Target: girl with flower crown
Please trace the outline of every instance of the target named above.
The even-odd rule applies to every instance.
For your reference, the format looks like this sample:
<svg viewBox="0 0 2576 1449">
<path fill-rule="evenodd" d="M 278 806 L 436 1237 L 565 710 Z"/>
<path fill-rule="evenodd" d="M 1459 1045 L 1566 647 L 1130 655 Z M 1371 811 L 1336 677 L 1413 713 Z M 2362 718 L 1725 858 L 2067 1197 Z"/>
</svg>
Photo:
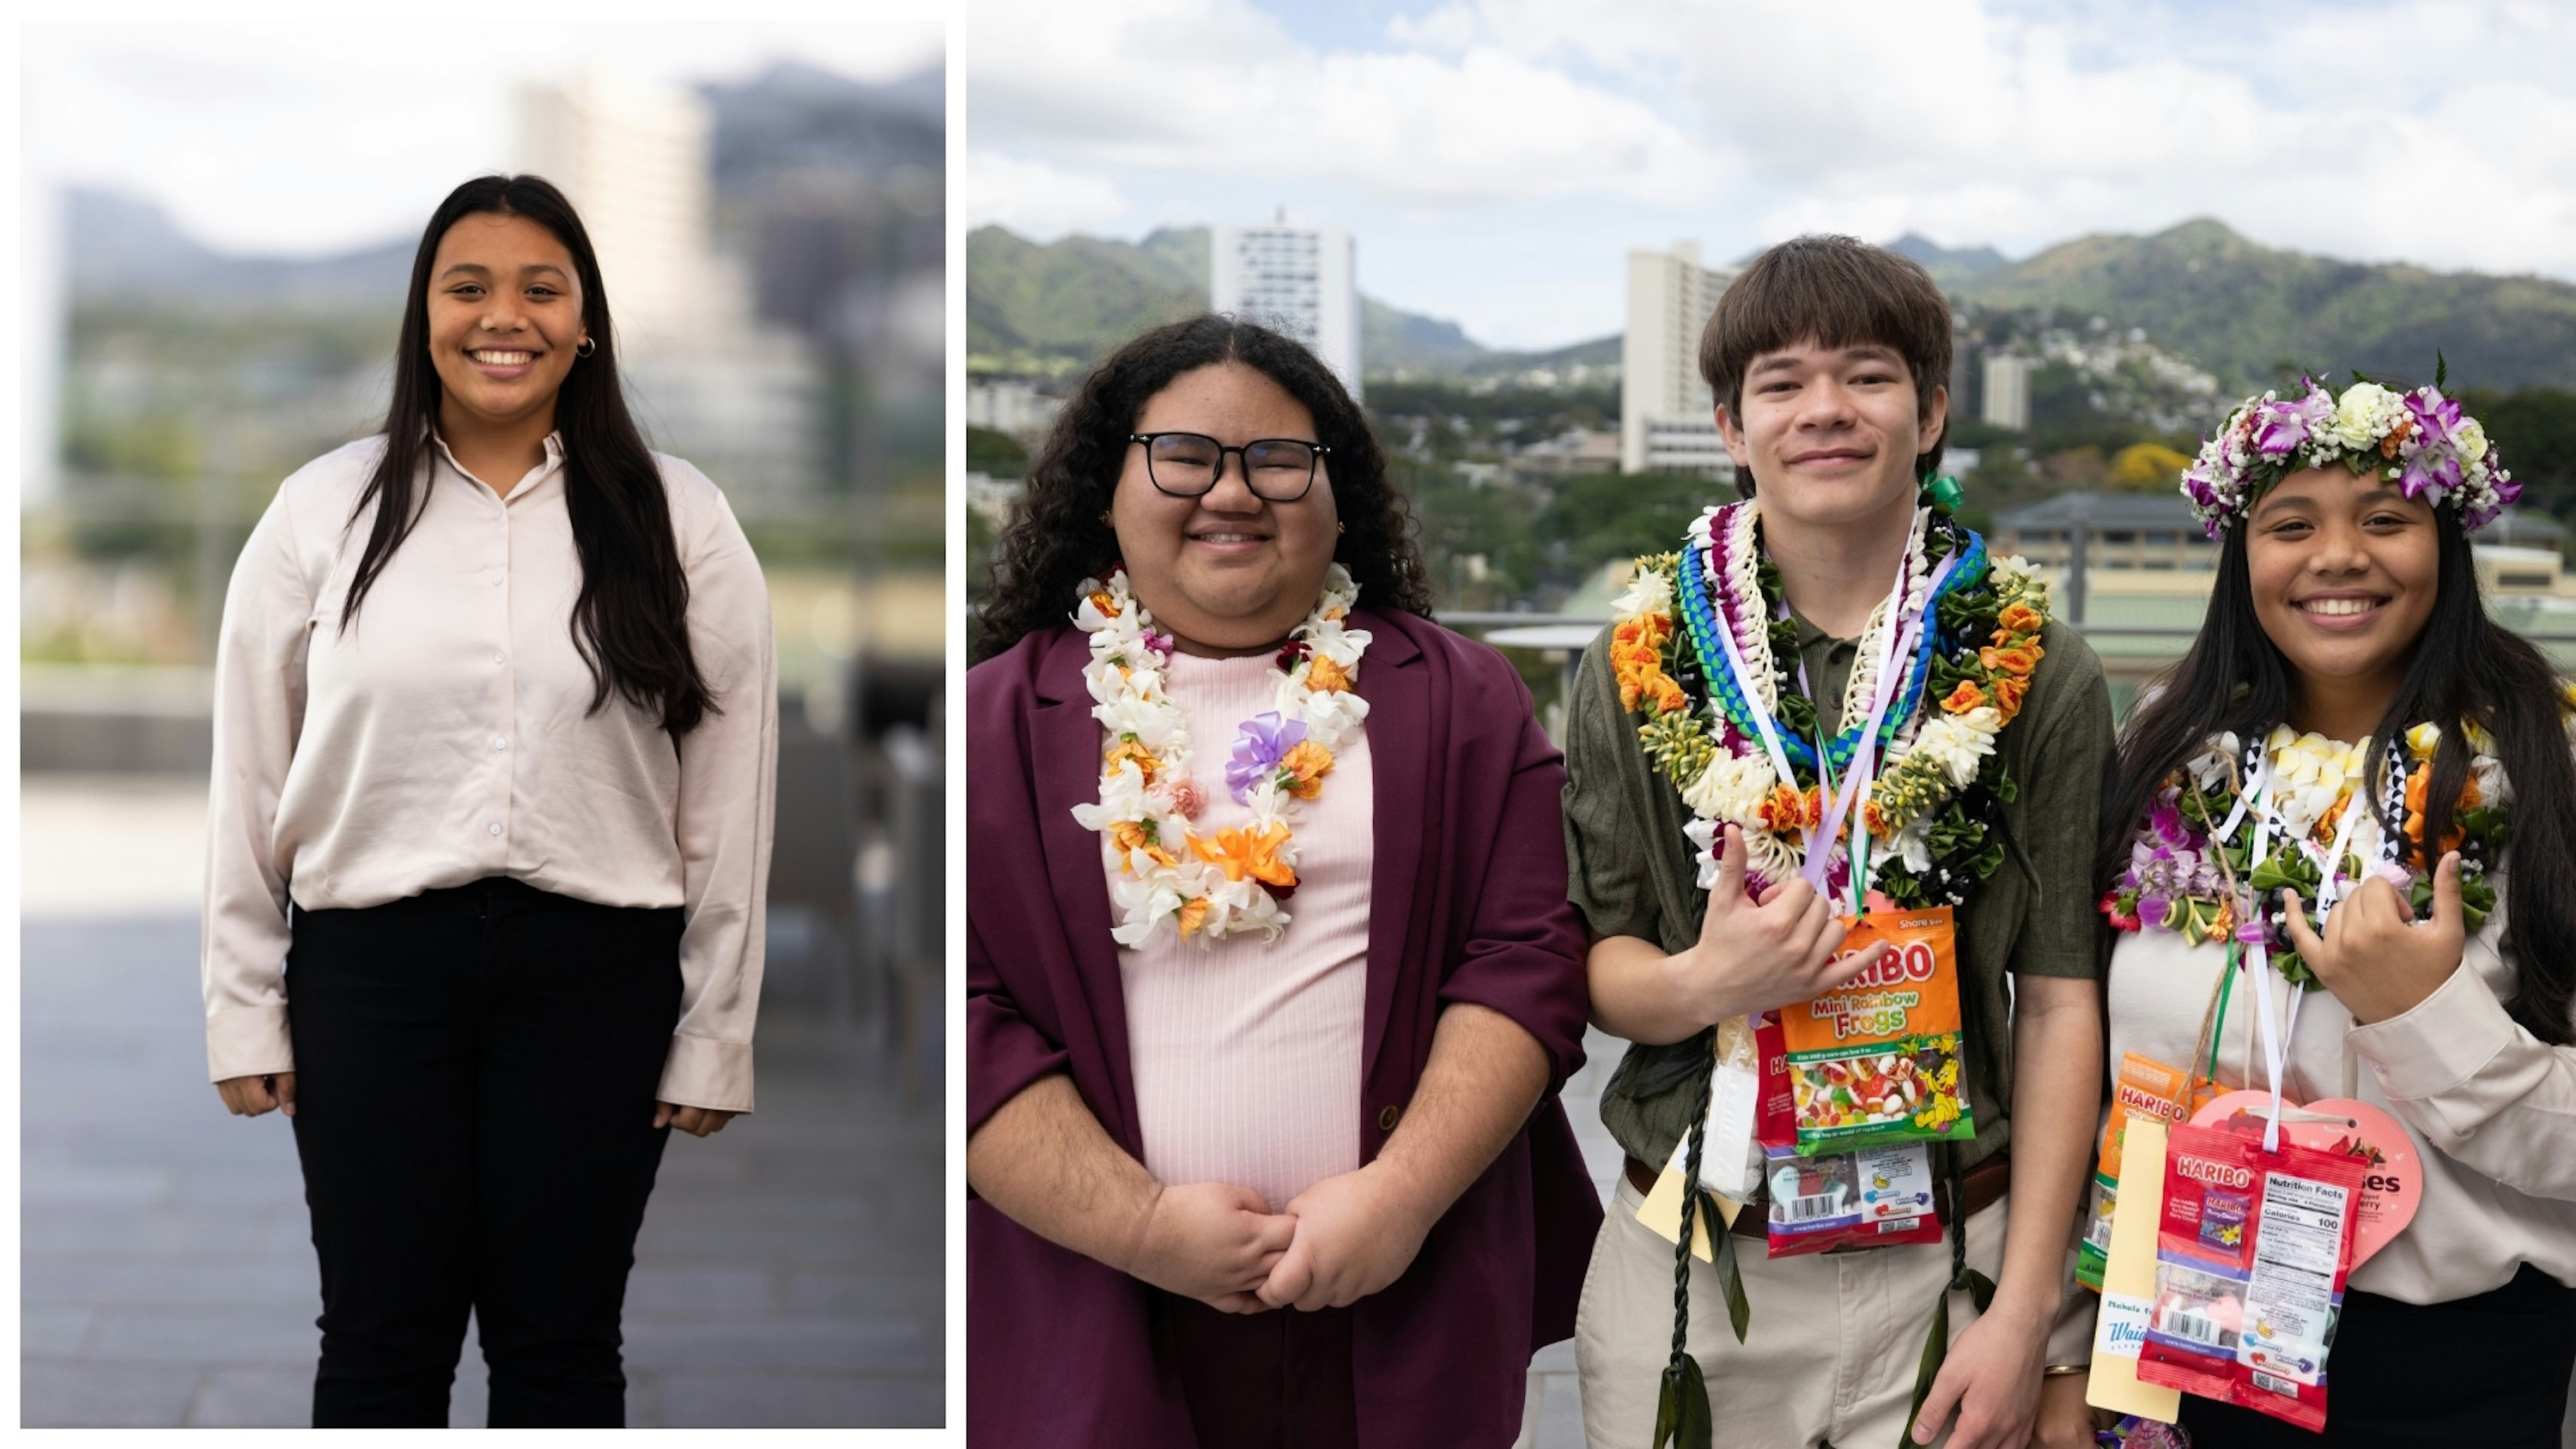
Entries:
<svg viewBox="0 0 2576 1449">
<path fill-rule="evenodd" d="M 2484 611 L 2470 538 L 2520 491 L 2480 426 L 2436 385 L 2402 392 L 2359 379 L 2339 393 L 2319 383 L 2246 401 L 2205 447 L 2181 487 L 2221 550 L 2210 610 L 2189 652 L 2127 725 L 2103 819 L 2100 908 L 2117 932 L 2107 984 L 2111 1061 L 2135 1055 L 2271 1096 L 2294 1125 L 2299 1103 L 2358 1102 L 2329 1111 L 2404 1139 L 2353 1147 L 2394 1177 L 2414 1159 L 2412 1219 L 2356 1263 L 2331 1341 L 2325 1444 L 2556 1446 L 2576 1355 L 2576 784 L 2567 729 L 2569 696 L 2547 660 Z M 2185 1395 L 2179 1417 L 2198 1449 L 2321 1441 L 2247 1407 Z"/>
<path fill-rule="evenodd" d="M 1363 1404 L 1371 1443 L 1503 1446 L 1519 1434 L 1531 1351 L 1566 1335 L 1598 1204 L 1554 1091 L 1581 1062 L 1584 1001 L 1581 930 L 1564 898 L 1559 759 L 1502 657 L 1435 626 L 1408 515 L 1356 404 L 1309 351 L 1274 331 L 1209 315 L 1137 337 L 1090 376 L 1064 410 L 1005 537 L 968 694 L 969 1437 L 1009 1445 L 1356 1446 Z"/>
</svg>

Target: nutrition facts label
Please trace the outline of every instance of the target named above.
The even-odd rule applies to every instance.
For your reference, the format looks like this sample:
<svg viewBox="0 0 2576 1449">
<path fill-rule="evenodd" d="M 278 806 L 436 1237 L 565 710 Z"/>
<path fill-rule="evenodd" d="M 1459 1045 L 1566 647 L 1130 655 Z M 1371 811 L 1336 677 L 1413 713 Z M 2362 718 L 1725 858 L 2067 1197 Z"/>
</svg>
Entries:
<svg viewBox="0 0 2576 1449">
<path fill-rule="evenodd" d="M 2321 1379 L 2332 1316 L 2339 1256 L 2353 1196 L 2346 1188 L 2284 1173 L 2266 1172 L 2251 1274 L 2246 1291 L 2244 1322 L 2237 1346 L 2239 1361 L 2280 1377 L 2311 1385 Z"/>
</svg>

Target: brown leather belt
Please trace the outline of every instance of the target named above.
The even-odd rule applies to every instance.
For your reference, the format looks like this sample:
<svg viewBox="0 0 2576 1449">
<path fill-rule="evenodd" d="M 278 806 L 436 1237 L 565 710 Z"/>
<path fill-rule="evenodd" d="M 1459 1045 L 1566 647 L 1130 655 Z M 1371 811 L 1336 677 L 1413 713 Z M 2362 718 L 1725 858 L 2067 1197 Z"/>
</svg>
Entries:
<svg viewBox="0 0 2576 1449">
<path fill-rule="evenodd" d="M 1964 1172 L 1961 1183 L 1967 1215 L 1972 1216 L 2004 1197 L 2009 1187 L 2010 1171 L 2007 1151 L 1997 1153 Z M 1730 1230 L 1736 1236 L 1760 1239 L 1767 1237 L 1767 1212 L 1761 1210 L 1763 1198 L 1758 1192 L 1746 1211 L 1739 1213 Z M 1660 1173 L 1637 1158 L 1627 1156 L 1624 1170 L 1627 1181 L 1642 1194 L 1650 1194 Z M 1935 1202 L 1946 1225 L 1951 1219 L 1946 1182 L 1935 1182 Z"/>
</svg>

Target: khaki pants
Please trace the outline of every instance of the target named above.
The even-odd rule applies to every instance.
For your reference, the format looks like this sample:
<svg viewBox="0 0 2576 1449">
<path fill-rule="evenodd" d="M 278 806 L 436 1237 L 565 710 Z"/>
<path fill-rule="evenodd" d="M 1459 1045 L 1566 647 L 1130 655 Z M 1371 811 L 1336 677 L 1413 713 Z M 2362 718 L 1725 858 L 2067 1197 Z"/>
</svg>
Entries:
<svg viewBox="0 0 2576 1449">
<path fill-rule="evenodd" d="M 1744 1344 L 1735 1341 L 1713 1265 L 1691 1260 L 1688 1348 L 1706 1376 L 1717 1443 L 1747 1449 L 1899 1449 L 1936 1297 L 1950 1276 L 1951 1248 L 1945 1242 L 1771 1259 L 1756 1240 L 1738 1238 L 1737 1262 L 1752 1315 Z M 1622 1175 L 1596 1241 L 1578 1312 L 1576 1351 L 1586 1432 L 1591 1449 L 1649 1449 L 1658 1394 L 1671 1339 L 1674 1246 L 1635 1221 L 1643 1197 Z M 1992 1279 L 2000 1269 L 2008 1198 L 1973 1214 L 1967 1222 L 1967 1260 Z M 2092 1314 L 2086 1304 L 2087 1311 L 2053 1335 L 2048 1362 L 2087 1362 Z M 1953 1343 L 1977 1315 L 1967 1293 L 1949 1297 Z"/>
</svg>

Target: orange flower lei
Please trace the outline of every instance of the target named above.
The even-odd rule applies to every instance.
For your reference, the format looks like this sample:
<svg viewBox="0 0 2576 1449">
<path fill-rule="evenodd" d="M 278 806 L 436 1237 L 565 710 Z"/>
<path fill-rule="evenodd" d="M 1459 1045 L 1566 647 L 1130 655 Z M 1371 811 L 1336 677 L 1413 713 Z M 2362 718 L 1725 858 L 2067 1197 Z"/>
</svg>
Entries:
<svg viewBox="0 0 2576 1449">
<path fill-rule="evenodd" d="M 1365 718 L 1368 704 L 1352 688 L 1371 635 L 1344 627 L 1358 588 L 1339 564 L 1330 567 L 1321 597 L 1275 665 L 1280 721 L 1302 725 L 1302 738 L 1279 756 L 1277 769 L 1237 793 L 1255 812 L 1250 823 L 1203 838 L 1191 833 L 1184 798 L 1193 793 L 1189 723 L 1163 686 L 1172 645 L 1133 596 L 1123 570 L 1081 585 L 1074 621 L 1090 635 L 1085 678 L 1095 702 L 1093 713 L 1107 728 L 1099 797 L 1072 812 L 1085 828 L 1101 832 L 1122 866 L 1112 888 L 1121 921 L 1113 933 L 1122 946 L 1140 950 L 1166 929 L 1202 942 L 1254 930 L 1273 940 L 1290 922 L 1279 897 L 1297 885 L 1293 813 L 1297 803 L 1316 799 L 1335 764 L 1334 750 Z"/>
</svg>

